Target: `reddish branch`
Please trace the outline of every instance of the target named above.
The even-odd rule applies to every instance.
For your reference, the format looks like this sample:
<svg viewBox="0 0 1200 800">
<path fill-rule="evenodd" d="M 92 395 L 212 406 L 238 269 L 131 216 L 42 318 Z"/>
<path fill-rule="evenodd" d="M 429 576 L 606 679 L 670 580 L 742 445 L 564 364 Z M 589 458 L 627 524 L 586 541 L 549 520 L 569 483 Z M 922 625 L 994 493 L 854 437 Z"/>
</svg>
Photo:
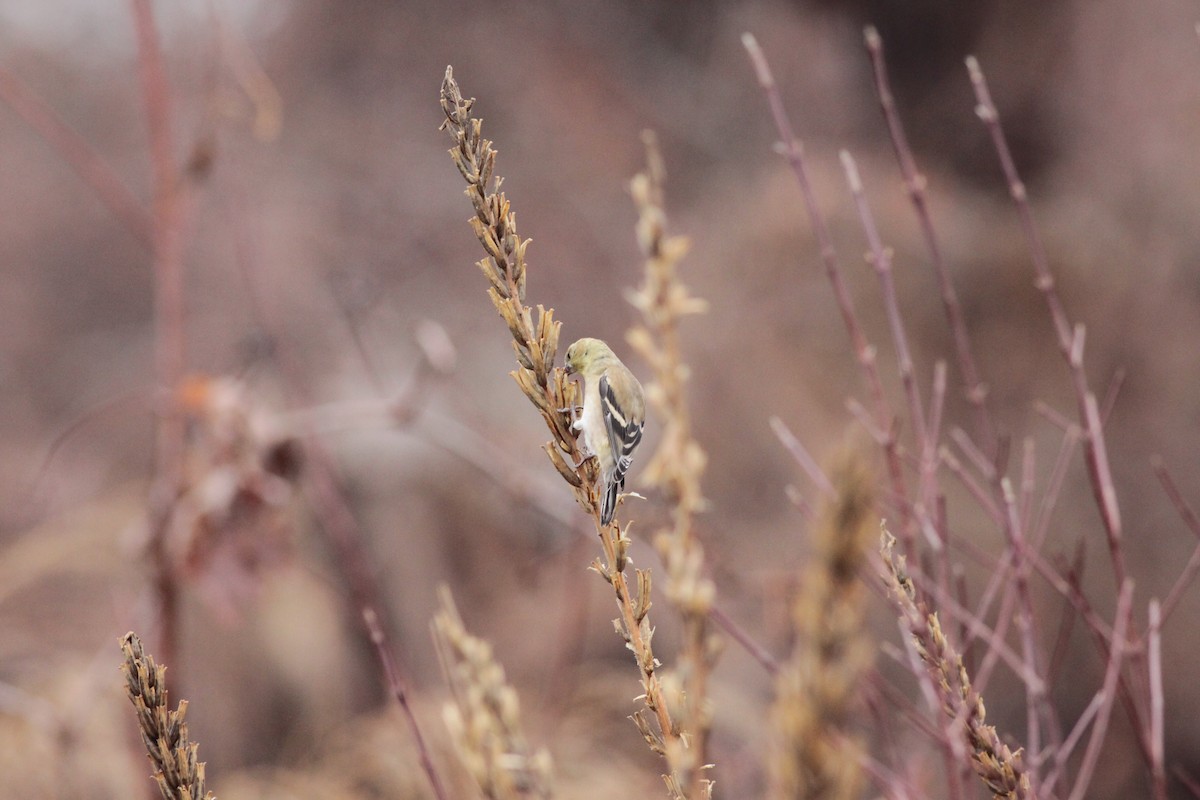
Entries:
<svg viewBox="0 0 1200 800">
<path fill-rule="evenodd" d="M 1045 249 L 1033 217 L 1025 186 L 1020 178 L 984 75 L 976 59 L 970 56 L 966 61 L 978 103 L 977 113 L 989 131 L 1019 216 L 1022 231 L 1032 258 L 1036 276 L 1035 284 L 1042 293 L 1049 309 L 1059 349 L 1068 365 L 1078 405 L 1080 426 L 1084 433 L 1085 460 L 1096 503 L 1105 527 L 1116 585 L 1122 585 L 1127 577 L 1121 544 L 1122 524 L 1103 434 L 1101 417 L 1095 394 L 1089 389 L 1083 363 L 1085 331 L 1082 325 L 1071 326 L 1051 272 Z"/>
<path fill-rule="evenodd" d="M 159 651 L 165 663 L 180 664 L 176 657 L 178 602 L 178 581 L 164 542 L 173 504 L 180 489 L 184 441 L 183 419 L 174 397 L 185 367 L 183 244 L 185 204 L 179 173 L 175 160 L 171 121 L 170 91 L 150 0 L 130 0 L 137 37 L 139 73 L 148 128 L 154 180 L 152 223 L 152 251 L 153 255 L 155 356 L 157 382 L 163 394 L 157 434 L 156 475 L 150 498 L 151 555 L 156 573 L 155 586 L 159 609 Z"/>
<path fill-rule="evenodd" d="M 124 181 L 106 160 L 46 102 L 26 84 L 6 69 L 0 68 L 0 99 L 40 135 L 94 192 L 97 196 L 144 246 L 153 247 L 154 222 Z"/>
<path fill-rule="evenodd" d="M 944 261 L 928 207 L 926 195 L 927 181 L 917 166 L 893 97 L 884 57 L 882 41 L 874 27 L 865 28 L 865 42 L 873 67 L 876 89 L 889 134 L 908 194 L 915 209 L 939 288 L 944 308 L 954 340 L 959 367 L 962 374 L 966 396 L 976 412 L 980 435 L 986 450 L 991 453 L 996 448 L 996 436 L 986 405 L 987 390 L 980 377 L 972 351 L 970 340 L 960 302 Z"/>
<path fill-rule="evenodd" d="M 911 513 L 905 501 L 907 496 L 898 445 L 894 432 L 894 420 L 883 387 L 876 361 L 876 349 L 868 341 L 856 314 L 851 294 L 842 276 L 839 259 L 826 221 L 821 211 L 810 179 L 802 145 L 795 135 L 783 104 L 782 97 L 766 58 L 754 37 L 748 33 L 743 35 L 743 43 L 753 64 L 758 81 L 767 99 L 780 139 L 779 147 L 794 172 L 819 248 L 819 252 L 875 407 L 874 424 L 884 449 L 893 495 L 902 524 L 900 528 L 907 555 L 915 556 L 915 540 L 911 528 Z"/>
</svg>

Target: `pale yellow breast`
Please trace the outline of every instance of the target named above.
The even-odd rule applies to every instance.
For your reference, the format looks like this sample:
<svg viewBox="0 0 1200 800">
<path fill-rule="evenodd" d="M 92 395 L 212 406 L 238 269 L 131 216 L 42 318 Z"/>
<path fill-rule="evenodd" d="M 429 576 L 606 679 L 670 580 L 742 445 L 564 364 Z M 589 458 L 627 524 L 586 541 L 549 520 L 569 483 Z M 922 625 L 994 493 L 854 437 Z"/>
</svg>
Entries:
<svg viewBox="0 0 1200 800">
<path fill-rule="evenodd" d="M 599 380 L 588 381 L 585 390 L 583 409 L 583 424 L 582 428 L 586 444 L 589 450 L 598 456 L 602 469 L 608 469 L 612 462 L 611 448 L 604 419 L 603 407 L 599 391 Z"/>
</svg>

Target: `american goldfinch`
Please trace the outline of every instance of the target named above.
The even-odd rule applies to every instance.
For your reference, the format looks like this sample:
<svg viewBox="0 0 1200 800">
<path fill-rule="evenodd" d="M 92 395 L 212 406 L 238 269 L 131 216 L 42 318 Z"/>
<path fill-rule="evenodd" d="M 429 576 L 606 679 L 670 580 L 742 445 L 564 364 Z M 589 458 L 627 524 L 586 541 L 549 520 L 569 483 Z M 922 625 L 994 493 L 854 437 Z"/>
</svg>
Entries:
<svg viewBox="0 0 1200 800">
<path fill-rule="evenodd" d="M 566 353 L 566 373 L 582 375 L 584 383 L 583 416 L 574 422 L 574 427 L 582 432 L 585 445 L 598 460 L 602 485 L 601 524 L 608 525 L 613 519 L 619 494 L 624 488 L 625 476 L 632 462 L 632 456 L 642 437 L 645 414 L 645 406 L 642 386 L 606 343 L 596 338 L 581 338 L 569 346 Z"/>
</svg>

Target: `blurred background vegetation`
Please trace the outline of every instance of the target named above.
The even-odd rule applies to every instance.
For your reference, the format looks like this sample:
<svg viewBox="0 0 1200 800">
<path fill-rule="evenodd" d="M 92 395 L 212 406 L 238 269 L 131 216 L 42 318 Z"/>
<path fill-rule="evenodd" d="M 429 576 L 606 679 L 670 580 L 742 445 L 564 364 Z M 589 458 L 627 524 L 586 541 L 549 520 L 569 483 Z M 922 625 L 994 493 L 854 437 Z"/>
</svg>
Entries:
<svg viewBox="0 0 1200 800">
<path fill-rule="evenodd" d="M 529 300 L 556 308 L 566 342 L 587 334 L 619 343 L 636 317 L 624 294 L 641 279 L 627 181 L 644 163 L 640 131 L 655 129 L 666 161 L 671 228 L 693 239 L 683 278 L 712 308 L 685 327 L 695 434 L 710 455 L 702 529 L 722 605 L 776 653 L 787 648 L 786 602 L 807 551 L 806 525 L 784 490 L 803 481 L 767 423 L 777 414 L 820 456 L 856 428 L 844 402 L 862 388 L 793 179 L 772 148 L 776 136 L 738 37 L 753 31 L 772 62 L 886 376 L 896 382 L 883 312 L 836 152 L 854 151 L 894 261 L 923 387 L 951 347 L 935 286 L 879 113 L 860 32 L 868 21 L 880 29 L 910 139 L 930 183 L 930 202 L 997 419 L 1014 438 L 1034 437 L 1040 477 L 1051 470 L 1060 432 L 1035 412 L 1035 400 L 1069 412 L 1074 399 L 995 158 L 975 109 L 962 57 L 973 52 L 987 70 L 1072 318 L 1088 324 L 1088 377 L 1100 393 L 1125 370 L 1107 432 L 1139 602 L 1165 594 L 1194 543 L 1155 481 L 1148 459 L 1161 454 L 1190 499 L 1200 497 L 1200 269 L 1200 54 L 1194 4 L 1182 2 L 704 2 L 210 2 L 156 6 L 171 83 L 178 163 L 197 166 L 185 242 L 187 371 L 242 380 L 240 399 L 267 428 L 328 448 L 389 606 L 393 639 L 439 762 L 453 772 L 440 717 L 445 691 L 428 633 L 438 583 L 450 584 L 469 629 L 493 642 L 525 704 L 527 736 L 554 753 L 562 796 L 661 795 L 658 763 L 629 722 L 637 674 L 613 629 L 609 589 L 585 569 L 597 548 L 547 510 L 576 513 L 541 452 L 542 424 L 509 378 L 511 345 L 484 292 L 460 178 L 447 156 L 437 92 L 446 64 L 477 102 L 529 248 Z M 149 250 L 10 106 L 0 111 L 0 789 L 10 798 L 133 796 L 151 786 L 117 673 L 119 636 L 153 627 L 143 543 L 154 434 L 153 279 Z M 272 510 L 273 538 L 187 572 L 173 672 L 219 797 L 415 797 L 427 792 L 405 729 L 387 708 L 385 687 L 303 491 Z M 124 4 L 69 0 L 47 4 L 0 1 L 0 66 L 43 98 L 149 206 L 152 178 L 131 18 Z M 771 680 L 747 655 L 729 646 L 713 679 L 718 797 L 759 794 Z M 1200 688 L 1189 678 L 1200 646 L 1200 591 L 1191 592 L 1164 632 L 1168 762 L 1200 773 Z M 1115 597 L 1082 461 L 1075 459 L 1047 546 L 1071 556 L 1081 538 L 1094 565 L 1084 582 L 1109 614 Z M 1145 781 L 1119 710 L 1092 797 L 1136 797 Z M 1054 697 L 1068 720 L 1081 713 L 1104 670 L 1078 629 Z M 987 694 L 989 717 L 1002 731 L 1023 726 L 1024 698 L 1016 681 L 998 676 Z M 452 371 L 413 383 L 423 357 L 417 334 L 443 329 L 457 355 Z M 663 509 L 654 496 L 626 506 L 635 537 Z M 665 606 L 658 613 L 660 657 L 669 662 L 677 630 Z M 952 498 L 950 523 L 966 537 L 986 526 Z M 871 620 L 880 637 L 895 638 L 894 612 L 876 602 Z M 952 364 L 949 421 L 968 424 Z M 410 413 L 398 423 L 382 404 L 412 389 Z M 654 567 L 651 549 L 637 544 L 635 562 Z"/>
</svg>

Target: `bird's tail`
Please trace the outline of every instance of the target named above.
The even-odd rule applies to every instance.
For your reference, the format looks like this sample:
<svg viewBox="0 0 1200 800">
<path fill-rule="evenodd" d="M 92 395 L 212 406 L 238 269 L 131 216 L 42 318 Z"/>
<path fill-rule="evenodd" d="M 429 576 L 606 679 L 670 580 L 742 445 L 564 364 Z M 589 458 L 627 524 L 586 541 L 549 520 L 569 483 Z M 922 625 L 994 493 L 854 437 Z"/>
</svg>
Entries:
<svg viewBox="0 0 1200 800">
<path fill-rule="evenodd" d="M 601 524 L 606 526 L 611 523 L 615 514 L 618 498 L 620 493 L 624 487 L 624 478 L 614 478 L 607 479 L 604 483 L 604 495 L 602 499 L 601 512 Z"/>
</svg>

